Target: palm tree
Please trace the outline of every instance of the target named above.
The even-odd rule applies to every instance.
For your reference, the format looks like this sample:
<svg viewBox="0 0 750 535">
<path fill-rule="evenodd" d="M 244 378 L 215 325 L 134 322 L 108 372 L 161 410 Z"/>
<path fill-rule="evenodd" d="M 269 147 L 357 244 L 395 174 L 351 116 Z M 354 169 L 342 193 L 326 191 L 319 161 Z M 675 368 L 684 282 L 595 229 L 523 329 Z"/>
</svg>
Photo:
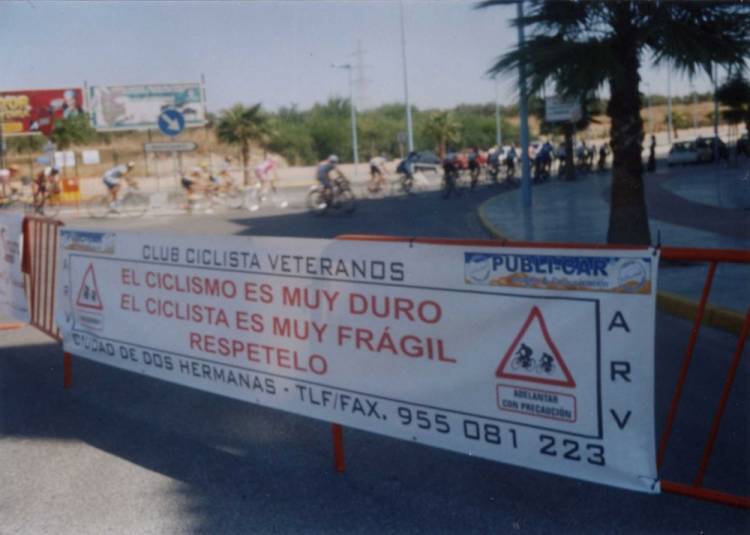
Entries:
<svg viewBox="0 0 750 535">
<path fill-rule="evenodd" d="M 270 143 L 273 133 L 270 120 L 261 109 L 261 104 L 257 104 L 248 108 L 239 103 L 221 113 L 216 124 L 216 133 L 219 140 L 225 143 L 239 145 L 241 154 L 244 184 L 248 185 L 250 180 L 248 170 L 248 164 L 250 157 L 250 150 L 253 143 L 265 148 Z"/>
<path fill-rule="evenodd" d="M 733 125 L 744 122 L 748 132 L 750 132 L 750 83 L 738 72 L 718 88 L 716 96 L 721 103 L 729 108 L 722 113 L 725 120 L 729 123 Z"/>
<path fill-rule="evenodd" d="M 530 28 L 530 36 L 523 46 L 503 55 L 490 70 L 492 74 L 516 70 L 522 62 L 530 76 L 530 94 L 536 91 L 548 80 L 554 82 L 559 93 L 573 98 L 608 86 L 610 95 L 607 113 L 611 120 L 611 145 L 613 153 L 613 175 L 608 236 L 608 243 L 651 243 L 644 195 L 642 153 L 643 125 L 640 115 L 641 102 L 639 71 L 645 54 L 650 53 L 656 64 L 668 60 L 673 67 L 692 76 L 700 67 L 710 74 L 712 64 L 743 67 L 750 56 L 750 5 L 697 1 L 594 1 L 560 2 L 552 0 L 530 0 L 526 16 L 513 22 Z M 513 0 L 484 0 L 478 7 L 517 3 Z"/>
<path fill-rule="evenodd" d="M 458 142 L 460 137 L 460 125 L 448 111 L 432 112 L 426 122 L 423 129 L 424 136 L 433 140 L 437 144 L 440 159 L 444 158 L 446 150 L 446 145 Z"/>
</svg>

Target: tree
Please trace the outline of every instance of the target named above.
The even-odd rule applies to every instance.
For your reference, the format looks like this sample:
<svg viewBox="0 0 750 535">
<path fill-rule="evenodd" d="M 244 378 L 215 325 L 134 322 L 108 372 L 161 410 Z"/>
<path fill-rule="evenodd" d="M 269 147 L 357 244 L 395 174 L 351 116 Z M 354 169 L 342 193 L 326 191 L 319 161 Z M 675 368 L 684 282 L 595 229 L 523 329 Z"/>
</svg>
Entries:
<svg viewBox="0 0 750 535">
<path fill-rule="evenodd" d="M 85 144 L 96 138 L 96 132 L 91 125 L 88 114 L 81 113 L 56 121 L 54 129 L 50 137 L 51 141 L 56 144 L 58 149 L 65 149 L 71 146 Z"/>
<path fill-rule="evenodd" d="M 535 92 L 548 80 L 554 83 L 559 93 L 572 97 L 597 91 L 606 84 L 610 94 L 607 113 L 611 120 L 611 145 L 613 153 L 613 172 L 609 225 L 607 239 L 609 243 L 651 243 L 644 192 L 642 159 L 643 125 L 640 115 L 639 71 L 643 57 L 650 52 L 656 64 L 669 60 L 672 66 L 693 76 L 699 67 L 709 73 L 713 63 L 731 66 L 743 66 L 750 57 L 750 6 L 737 3 L 670 1 L 605 2 L 590 0 L 559 2 L 552 0 L 530 0 L 526 16 L 513 22 L 529 27 L 529 37 L 524 44 L 503 55 L 490 70 L 491 75 L 509 71 L 517 72 L 519 64 L 524 63 L 529 77 L 530 93 Z M 517 3 L 513 0 L 484 0 L 478 7 Z"/>
<path fill-rule="evenodd" d="M 460 136 L 460 126 L 451 113 L 446 110 L 441 112 L 434 112 L 430 114 L 423 128 L 423 133 L 425 137 L 433 142 L 437 145 L 439 157 L 442 159 L 445 155 L 446 151 L 446 145 L 459 142 Z"/>
<path fill-rule="evenodd" d="M 236 104 L 220 114 L 216 127 L 217 138 L 224 143 L 240 146 L 244 182 L 246 186 L 250 182 L 248 167 L 250 156 L 251 144 L 256 144 L 264 148 L 267 147 L 273 136 L 273 132 L 269 118 L 261 109 L 261 104 L 257 104 L 248 108 L 240 104 Z"/>
<path fill-rule="evenodd" d="M 717 93 L 717 98 L 720 103 L 728 107 L 728 109 L 723 111 L 722 115 L 727 122 L 734 125 L 744 122 L 748 132 L 750 132 L 750 82 L 738 73 L 733 76 L 718 88 Z"/>
<path fill-rule="evenodd" d="M 672 121 L 673 133 L 676 140 L 679 137 L 678 132 L 679 129 L 685 129 L 690 127 L 692 123 L 688 118 L 686 114 L 682 112 L 677 110 L 673 110 L 672 115 Z M 665 116 L 665 123 L 668 122 L 668 118 Z"/>
</svg>

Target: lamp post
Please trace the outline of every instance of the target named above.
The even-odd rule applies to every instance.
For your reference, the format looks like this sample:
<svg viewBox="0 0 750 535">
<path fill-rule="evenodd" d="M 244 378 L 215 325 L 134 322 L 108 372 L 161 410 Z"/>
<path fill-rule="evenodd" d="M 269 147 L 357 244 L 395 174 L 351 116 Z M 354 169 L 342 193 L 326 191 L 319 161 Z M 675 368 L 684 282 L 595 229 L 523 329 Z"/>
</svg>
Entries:
<svg viewBox="0 0 750 535">
<path fill-rule="evenodd" d="M 348 73 L 348 78 L 350 97 L 351 120 L 352 132 L 352 144 L 354 168 L 354 176 L 358 177 L 358 165 L 359 161 L 358 156 L 357 128 L 356 121 L 356 110 L 354 100 L 352 77 L 352 64 L 332 64 L 332 68 L 345 69 Z"/>
<path fill-rule="evenodd" d="M 672 141 L 673 124 L 672 113 L 672 102 L 671 79 L 671 66 L 669 62 L 667 64 L 667 82 L 668 104 L 668 143 L 671 147 Z"/>
<path fill-rule="evenodd" d="M 412 117 L 408 88 L 407 63 L 406 52 L 404 13 L 403 1 L 399 1 L 400 18 L 401 40 L 404 87 L 406 112 L 407 132 L 407 144 L 409 153 L 414 150 Z"/>
<path fill-rule="evenodd" d="M 526 77 L 526 73 L 524 59 L 519 60 L 519 100 L 520 126 L 521 162 L 522 175 L 521 192 L 522 203 L 523 207 L 527 209 L 531 208 L 532 198 L 530 168 L 529 153 L 528 155 L 529 143 L 528 112 Z M 518 48 L 522 50 L 524 45 L 525 38 L 524 31 L 524 24 L 518 23 Z M 519 0 L 517 4 L 517 20 L 522 21 L 524 16 L 523 7 L 523 0 Z"/>
<path fill-rule="evenodd" d="M 502 147 L 502 141 L 501 118 L 500 112 L 499 93 L 499 81 L 496 76 L 494 79 L 495 85 L 495 110 L 496 132 L 496 143 L 498 147 Z"/>
</svg>

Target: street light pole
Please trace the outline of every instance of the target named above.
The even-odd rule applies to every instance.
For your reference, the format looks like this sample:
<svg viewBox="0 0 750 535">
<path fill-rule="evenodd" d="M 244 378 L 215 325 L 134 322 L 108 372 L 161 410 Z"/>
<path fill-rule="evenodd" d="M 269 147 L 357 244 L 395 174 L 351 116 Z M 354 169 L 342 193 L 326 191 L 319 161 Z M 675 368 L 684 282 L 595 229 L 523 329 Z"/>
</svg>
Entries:
<svg viewBox="0 0 750 535">
<path fill-rule="evenodd" d="M 668 143 L 671 147 L 672 141 L 673 124 L 672 113 L 672 102 L 671 79 L 671 67 L 670 63 L 667 63 L 667 82 L 668 104 Z"/>
<path fill-rule="evenodd" d="M 407 132 L 407 139 L 408 151 L 410 152 L 414 151 L 412 116 L 408 88 L 407 61 L 406 53 L 405 32 L 404 13 L 403 0 L 399 1 L 400 18 L 401 40 L 404 86 L 406 112 Z"/>
<path fill-rule="evenodd" d="M 500 117 L 499 89 L 499 82 L 496 76 L 494 79 L 495 83 L 495 109 L 496 131 L 496 143 L 498 147 L 502 147 L 501 115 Z"/>
<path fill-rule="evenodd" d="M 525 64 L 522 57 L 519 66 L 519 99 L 520 125 L 521 158 L 522 168 L 522 203 L 525 208 L 530 208 L 532 201 L 530 166 L 528 149 L 529 145 L 528 111 Z M 518 23 L 518 48 L 522 51 L 525 39 L 523 23 Z M 523 0 L 519 0 L 517 4 L 517 17 L 520 21 L 523 17 Z"/>
<path fill-rule="evenodd" d="M 354 176 L 358 177 L 358 166 L 359 162 L 358 153 L 357 128 L 356 119 L 356 110 L 354 98 L 352 75 L 352 64 L 345 64 L 341 65 L 333 64 L 332 68 L 338 68 L 347 70 L 348 74 L 348 80 L 350 96 L 351 125 L 352 129 L 352 145 L 354 169 Z"/>
</svg>

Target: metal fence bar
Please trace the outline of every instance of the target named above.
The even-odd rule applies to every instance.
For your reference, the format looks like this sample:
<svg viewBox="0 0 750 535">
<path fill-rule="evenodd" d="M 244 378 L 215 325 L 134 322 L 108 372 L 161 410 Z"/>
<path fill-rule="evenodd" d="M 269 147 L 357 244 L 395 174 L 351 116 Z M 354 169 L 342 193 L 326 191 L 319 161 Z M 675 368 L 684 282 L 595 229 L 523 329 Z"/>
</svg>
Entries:
<svg viewBox="0 0 750 535">
<path fill-rule="evenodd" d="M 692 358 L 698 335 L 702 321 L 717 265 L 717 261 L 712 261 L 709 266 L 709 270 L 707 274 L 688 344 L 684 355 L 683 362 L 678 379 L 660 443 L 657 456 L 657 467 L 660 467 L 663 463 L 667 445 L 673 427 L 687 374 Z"/>
<path fill-rule="evenodd" d="M 750 328 L 750 309 L 748 309 L 740 336 L 739 336 L 736 350 L 733 356 L 717 409 L 713 419 L 711 429 L 707 443 L 705 447 L 698 473 L 694 482 L 694 486 L 701 486 L 713 449 L 714 444 L 717 436 L 721 420 L 724 413 L 729 396 L 736 374 Z"/>
</svg>

